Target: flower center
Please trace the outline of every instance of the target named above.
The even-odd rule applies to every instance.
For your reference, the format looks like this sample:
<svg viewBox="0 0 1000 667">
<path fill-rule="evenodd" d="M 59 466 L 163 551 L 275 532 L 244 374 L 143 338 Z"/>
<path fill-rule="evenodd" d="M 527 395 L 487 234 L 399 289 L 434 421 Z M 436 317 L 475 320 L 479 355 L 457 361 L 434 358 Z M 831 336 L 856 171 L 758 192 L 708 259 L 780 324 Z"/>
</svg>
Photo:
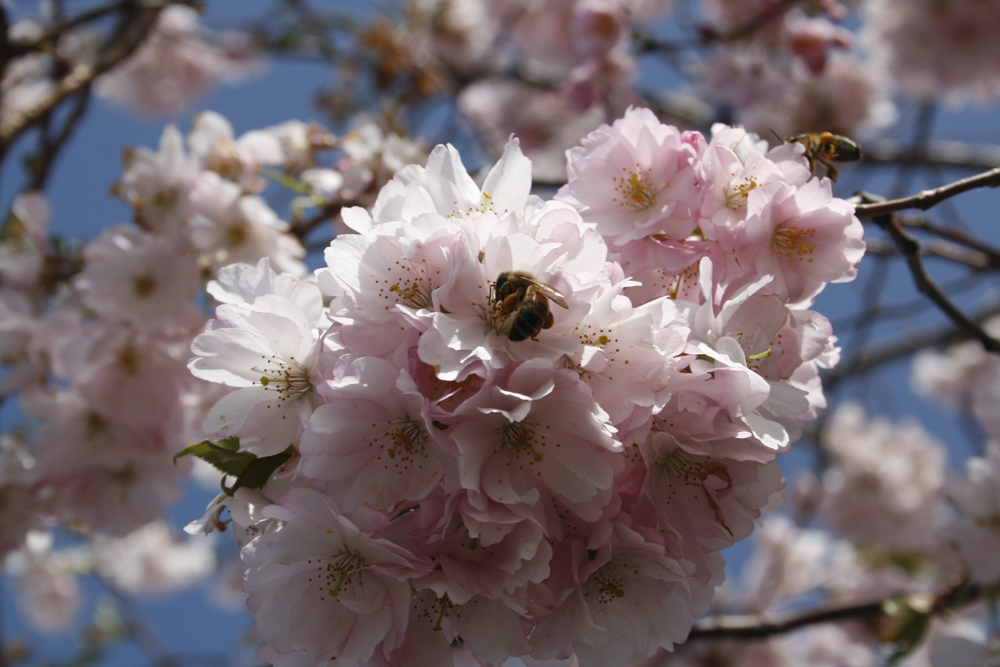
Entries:
<svg viewBox="0 0 1000 667">
<path fill-rule="evenodd" d="M 730 183 L 726 190 L 726 206 L 735 210 L 745 210 L 747 206 L 748 193 L 757 187 L 757 183 L 750 177 Z"/>
<path fill-rule="evenodd" d="M 309 392 L 312 388 L 308 375 L 308 371 L 295 361 L 293 356 L 287 361 L 273 354 L 270 359 L 266 359 L 263 368 L 255 366 L 250 370 L 263 373 L 259 379 L 260 385 L 267 391 L 278 392 L 278 407 L 282 406 L 286 401 L 300 398 Z"/>
<path fill-rule="evenodd" d="M 771 241 L 771 248 L 777 254 L 787 257 L 789 261 L 802 260 L 810 263 L 814 260 L 811 256 L 816 247 L 816 243 L 809 241 L 815 234 L 815 229 L 809 228 L 784 227 L 776 231 Z"/>
<path fill-rule="evenodd" d="M 589 598 L 593 598 L 598 604 L 607 604 L 625 597 L 625 587 L 627 578 L 618 566 L 614 562 L 609 562 L 596 570 L 588 579 L 585 586 L 585 595 Z"/>
<path fill-rule="evenodd" d="M 414 454 L 418 454 L 424 450 L 424 442 L 429 435 L 423 423 L 409 419 L 401 419 L 394 422 L 389 434 L 394 443 L 387 453 L 390 458 L 394 459 L 399 455 L 402 460 L 411 460 Z"/>
<path fill-rule="evenodd" d="M 155 292 L 157 284 L 154 276 L 146 274 L 148 275 L 135 276 L 133 279 L 133 290 L 136 296 L 140 298 L 146 298 L 150 296 Z"/>
<path fill-rule="evenodd" d="M 363 557 L 357 551 L 346 551 L 333 555 L 329 560 L 323 559 L 319 565 L 319 576 L 323 580 L 322 585 L 328 595 L 333 598 L 337 598 L 345 587 L 360 583 L 360 575 L 365 565 Z"/>
<path fill-rule="evenodd" d="M 544 454 L 537 447 L 545 447 L 544 435 L 539 436 L 534 427 L 538 425 L 525 422 L 516 422 L 508 425 L 498 431 L 504 450 L 519 460 L 523 457 L 527 457 L 529 466 L 542 461 Z"/>
<path fill-rule="evenodd" d="M 629 207 L 637 211 L 644 211 L 655 205 L 657 196 L 662 189 L 669 187 L 669 183 L 664 183 L 662 188 L 653 183 L 648 174 L 644 176 L 637 171 L 615 179 L 615 185 L 614 189 L 617 194 L 613 199 L 622 207 Z"/>
</svg>

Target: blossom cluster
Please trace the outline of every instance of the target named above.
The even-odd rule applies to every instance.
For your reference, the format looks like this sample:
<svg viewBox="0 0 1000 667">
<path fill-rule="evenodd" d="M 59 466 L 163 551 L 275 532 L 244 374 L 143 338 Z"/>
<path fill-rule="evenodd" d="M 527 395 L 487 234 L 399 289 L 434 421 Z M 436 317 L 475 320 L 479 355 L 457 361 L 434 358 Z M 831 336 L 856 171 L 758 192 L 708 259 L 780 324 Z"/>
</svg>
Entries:
<svg viewBox="0 0 1000 667">
<path fill-rule="evenodd" d="M 198 116 L 186 140 L 174 126 L 166 127 L 157 152 L 142 147 L 127 151 L 125 171 L 112 190 L 132 207 L 138 225 L 113 225 L 79 250 L 53 246 L 46 237 L 52 211 L 41 193 L 18 195 L 0 247 L 0 343 L 7 368 L 3 380 L 3 396 L 19 395 L 22 409 L 35 424 L 28 437 L 4 439 L 2 446 L 2 552 L 17 547 L 41 517 L 55 518 L 83 529 L 121 535 L 163 515 L 165 506 L 180 496 L 177 484 L 187 471 L 171 461 L 177 451 L 202 437 L 201 424 L 208 408 L 219 398 L 216 386 L 192 377 L 186 368 L 191 342 L 207 320 L 195 303 L 204 279 L 215 277 L 220 266 L 266 258 L 270 265 L 297 276 L 305 276 L 304 247 L 259 193 L 269 182 L 260 175 L 265 168 L 299 174 L 305 182 L 337 183 L 307 200 L 310 205 L 364 192 L 375 177 L 375 162 L 348 136 L 341 143 L 347 154 L 336 169 L 315 167 L 314 150 L 330 143 L 322 129 L 296 121 L 234 137 L 229 121 L 207 111 Z M 421 151 L 406 149 L 417 160 Z"/>
<path fill-rule="evenodd" d="M 838 359 L 829 322 L 808 307 L 826 283 L 851 280 L 864 251 L 861 227 L 849 204 L 832 196 L 829 180 L 813 178 L 797 143 L 771 150 L 741 129 L 717 126 L 711 139 L 663 124 L 647 109 L 631 109 L 622 119 L 596 130 L 568 155 L 568 182 L 550 202 L 531 194 L 531 164 L 512 138 L 500 160 L 477 186 L 452 146 L 437 146 L 424 167 L 406 166 L 382 189 L 371 210 L 350 207 L 341 214 L 351 233 L 333 239 L 314 283 L 274 272 L 267 262 L 227 267 L 209 290 L 223 305 L 192 347 L 194 376 L 233 388 L 207 414 L 205 432 L 238 441 L 240 451 L 283 463 L 263 486 L 246 484 L 213 502 L 199 526 L 210 531 L 227 506 L 237 529 L 260 658 L 277 665 L 450 665 L 456 641 L 483 664 L 499 664 L 512 655 L 559 660 L 575 655 L 581 665 L 614 665 L 682 642 L 723 578 L 720 550 L 751 534 L 755 520 L 782 504 L 783 479 L 775 461 L 824 404 L 817 371 Z"/>
<path fill-rule="evenodd" d="M 208 410 L 221 396 L 218 385 L 193 377 L 186 368 L 192 340 L 205 326 L 203 284 L 230 263 L 264 261 L 289 275 L 306 276 L 302 242 L 263 198 L 270 177 L 301 183 L 293 208 L 299 215 L 335 203 L 365 201 L 369 191 L 405 163 L 423 161 L 423 146 L 382 130 L 369 120 L 338 139 L 317 125 L 293 121 L 235 136 L 229 121 L 214 112 L 201 113 L 186 136 L 171 125 L 164 130 L 157 151 L 142 147 L 126 150 L 124 171 L 111 190 L 131 207 L 136 224 L 110 226 L 91 242 L 75 247 L 48 239 L 52 209 L 43 194 L 29 191 L 14 198 L 11 215 L 0 234 L 0 347 L 5 365 L 1 388 L 3 399 L 17 398 L 24 425 L 0 439 L 0 557 L 14 551 L 10 571 L 18 575 L 23 604 L 36 610 L 26 617 L 48 631 L 66 627 L 79 604 L 78 577 L 101 568 L 88 551 L 108 539 L 139 540 L 181 495 L 180 483 L 193 471 L 189 459 L 173 460 L 178 450 L 205 437 L 201 427 Z M 75 535 L 95 543 L 88 547 L 32 548 L 48 541 L 55 526 L 68 526 Z M 156 576 L 145 576 L 142 582 L 120 583 L 112 576 L 110 582 L 122 591 L 160 592 Z M 203 547 L 189 563 L 202 578 L 211 568 Z M 336 147 L 343 155 L 330 166 L 320 166 L 318 150 Z M 171 578 L 173 588 L 197 578 L 190 574 Z M 159 545 L 160 555 L 150 561 L 170 559 L 170 549 Z M 214 471 L 208 485 L 217 488 L 220 476 Z"/>
</svg>

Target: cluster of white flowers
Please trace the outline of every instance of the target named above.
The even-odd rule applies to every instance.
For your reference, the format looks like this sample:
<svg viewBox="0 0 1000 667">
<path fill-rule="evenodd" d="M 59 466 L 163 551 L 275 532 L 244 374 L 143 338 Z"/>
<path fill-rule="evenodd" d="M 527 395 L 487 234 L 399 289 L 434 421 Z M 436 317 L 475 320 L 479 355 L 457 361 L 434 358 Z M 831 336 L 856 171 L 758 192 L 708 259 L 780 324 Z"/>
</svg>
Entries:
<svg viewBox="0 0 1000 667">
<path fill-rule="evenodd" d="M 783 503 L 783 480 L 774 460 L 824 404 L 816 372 L 838 357 L 828 322 L 807 307 L 827 282 L 850 280 L 865 248 L 851 205 L 831 196 L 829 180 L 812 178 L 798 144 L 767 152 L 742 130 L 719 126 L 711 141 L 660 123 L 650 111 L 638 109 L 593 133 L 569 155 L 569 182 L 552 202 L 531 195 L 531 165 L 514 139 L 480 186 L 468 175 L 455 148 L 438 145 L 424 167 L 406 166 L 383 188 L 372 209 L 345 209 L 343 220 L 356 233 L 334 239 L 313 284 L 273 272 L 266 262 L 227 268 L 209 291 L 225 304 L 194 345 L 193 374 L 234 388 L 208 414 L 205 431 L 238 440 L 240 450 L 282 464 L 263 486 L 246 484 L 216 500 L 196 527 L 211 530 L 227 506 L 238 529 L 259 657 L 277 665 L 450 665 L 454 641 L 485 664 L 499 664 L 512 655 L 551 660 L 575 655 L 582 665 L 617 665 L 683 641 L 722 578 L 720 550 L 751 534 L 754 520 Z"/>
<path fill-rule="evenodd" d="M 206 111 L 198 116 L 186 140 L 174 126 L 165 128 L 157 151 L 137 147 L 126 152 L 125 171 L 112 190 L 133 208 L 137 225 L 113 225 L 78 250 L 47 239 L 51 210 L 43 194 L 31 192 L 16 197 L 0 243 L 0 352 L 5 363 L 2 397 L 18 397 L 28 426 L 0 440 L 0 557 L 18 548 L 35 566 L 19 568 L 25 599 L 41 601 L 36 620 L 44 627 L 62 627 L 72 619 L 77 600 L 75 580 L 87 567 L 65 568 L 65 562 L 86 563 L 94 571 L 94 559 L 69 559 L 58 549 L 23 547 L 49 539 L 28 537 L 57 523 L 72 527 L 77 534 L 120 536 L 148 529 L 182 493 L 179 484 L 190 473 L 190 459 L 174 462 L 176 452 L 203 438 L 204 417 L 222 394 L 218 385 L 195 378 L 186 370 L 192 341 L 208 320 L 197 303 L 202 300 L 204 280 L 233 275 L 219 268 L 237 261 L 262 262 L 286 273 L 269 290 L 306 275 L 302 243 L 262 196 L 267 168 L 289 179 L 317 175 L 338 186 L 302 199 L 311 207 L 363 194 L 399 156 L 424 157 L 419 145 L 360 126 L 357 133 L 370 137 L 363 147 L 352 134 L 339 143 L 345 157 L 335 168 L 317 166 L 315 150 L 335 143 L 324 129 L 295 120 L 235 137 L 228 120 Z M 192 568 L 161 585 L 147 573 L 126 582 L 122 568 L 108 576 L 120 590 L 154 592 L 197 580 L 211 569 L 211 551 L 190 551 Z M 52 590 L 31 572 L 52 570 Z M 220 304 L 236 297 L 213 290 Z"/>
</svg>

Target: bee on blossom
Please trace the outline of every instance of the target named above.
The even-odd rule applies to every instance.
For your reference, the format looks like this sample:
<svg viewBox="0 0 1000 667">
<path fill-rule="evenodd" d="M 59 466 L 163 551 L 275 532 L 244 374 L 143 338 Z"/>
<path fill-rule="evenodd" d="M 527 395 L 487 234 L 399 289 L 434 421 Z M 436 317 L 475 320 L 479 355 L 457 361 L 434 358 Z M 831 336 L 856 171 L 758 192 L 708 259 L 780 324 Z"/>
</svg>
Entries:
<svg viewBox="0 0 1000 667">
<path fill-rule="evenodd" d="M 862 151 L 860 146 L 850 138 L 829 132 L 806 133 L 786 138 L 785 143 L 797 142 L 805 146 L 805 156 L 809 162 L 810 168 L 814 168 L 816 162 L 823 164 L 827 169 L 827 174 L 833 181 L 837 180 L 838 172 L 830 162 L 851 163 L 859 161 L 862 157 Z"/>
<path fill-rule="evenodd" d="M 563 308 L 569 308 L 563 295 L 550 286 L 538 280 L 527 272 L 513 271 L 501 273 L 491 288 L 491 299 L 502 317 L 506 318 L 513 315 L 509 328 L 508 336 L 510 340 L 516 342 L 530 338 L 534 339 L 541 330 L 551 328 L 554 320 L 549 304 L 550 300 Z"/>
</svg>

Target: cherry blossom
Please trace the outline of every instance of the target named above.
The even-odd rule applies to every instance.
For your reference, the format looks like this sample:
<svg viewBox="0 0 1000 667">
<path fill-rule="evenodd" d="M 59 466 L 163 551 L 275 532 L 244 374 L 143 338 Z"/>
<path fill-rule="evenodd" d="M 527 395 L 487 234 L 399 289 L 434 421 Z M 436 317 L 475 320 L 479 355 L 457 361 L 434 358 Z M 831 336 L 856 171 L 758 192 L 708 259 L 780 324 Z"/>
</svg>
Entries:
<svg viewBox="0 0 1000 667">
<path fill-rule="evenodd" d="M 205 421 L 205 432 L 241 437 L 241 448 L 264 456 L 275 454 L 296 443 L 317 401 L 314 391 L 319 382 L 316 367 L 319 352 L 313 332 L 313 324 L 302 309 L 287 298 L 266 294 L 255 299 L 252 304 L 222 304 L 217 310 L 218 319 L 213 327 L 195 339 L 191 347 L 197 356 L 188 365 L 195 376 L 239 388 L 215 404 Z"/>
<path fill-rule="evenodd" d="M 366 521 L 360 526 L 338 513 L 323 494 L 310 489 L 298 489 L 283 494 L 281 504 L 264 509 L 265 514 L 284 522 L 282 528 L 258 537 L 245 546 L 241 555 L 247 567 L 245 588 L 249 594 L 248 607 L 255 613 L 254 636 L 263 643 L 257 657 L 272 662 L 293 660 L 296 665 L 319 665 L 334 659 L 345 665 L 359 665 L 371 660 L 377 651 L 387 658 L 402 644 L 408 622 L 411 593 L 407 580 L 429 569 L 428 565 L 397 545 L 372 535 L 380 523 L 374 515 L 362 514 Z"/>
</svg>

